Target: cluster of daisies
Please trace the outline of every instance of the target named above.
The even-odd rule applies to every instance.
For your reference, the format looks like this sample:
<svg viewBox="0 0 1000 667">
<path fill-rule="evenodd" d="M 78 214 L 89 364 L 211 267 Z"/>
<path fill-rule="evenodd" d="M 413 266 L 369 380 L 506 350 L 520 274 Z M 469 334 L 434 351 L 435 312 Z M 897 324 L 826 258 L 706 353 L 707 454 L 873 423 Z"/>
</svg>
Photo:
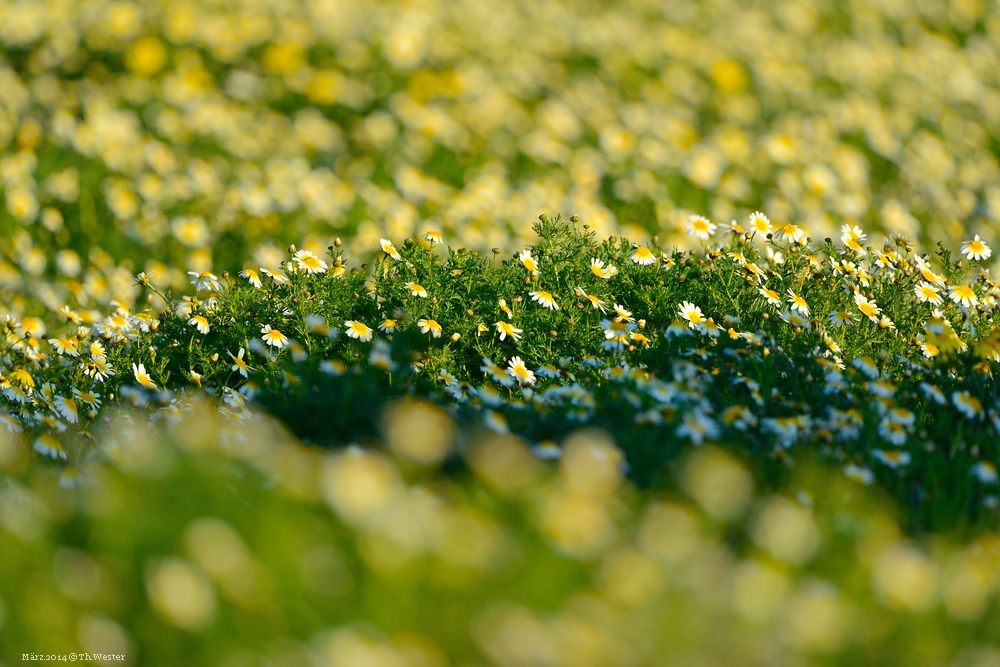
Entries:
<svg viewBox="0 0 1000 667">
<path fill-rule="evenodd" d="M 992 251 L 979 235 L 961 246 L 961 261 L 913 255 L 911 241 L 895 234 L 877 248 L 857 225 L 844 225 L 839 242 L 816 243 L 796 224 L 775 225 L 761 212 L 726 227 L 693 215 L 686 230 L 703 244 L 703 251 L 684 253 L 615 238 L 600 242 L 575 220 L 541 218 L 535 229 L 541 240 L 502 262 L 465 250 L 445 249 L 441 233 L 431 231 L 398 247 L 384 237 L 372 273 L 348 268 L 338 246 L 328 260 L 292 246 L 287 260 L 276 266 L 246 268 L 235 277 L 190 271 L 195 294 L 169 304 L 142 273 L 136 281 L 166 305 L 133 313 L 121 306 L 107 317 L 43 344 L 24 323 L 7 318 L 8 367 L 3 376 L 7 428 L 35 433 L 37 451 L 66 460 L 58 438 L 70 425 L 95 419 L 103 399 L 146 404 L 170 418 L 183 418 L 180 393 L 205 392 L 218 397 L 225 415 L 240 421 L 254 397 L 295 392 L 316 372 L 346 382 L 384 382 L 387 396 L 415 389 L 448 405 L 454 414 L 527 437 L 546 456 L 559 455 L 552 443 L 571 424 L 637 429 L 623 445 L 632 465 L 660 466 L 683 444 L 720 440 L 743 444 L 783 465 L 794 462 L 796 448 L 810 443 L 860 481 L 918 473 L 928 459 L 945 452 L 983 486 L 980 500 L 995 505 L 996 445 L 1000 414 L 992 379 L 994 363 L 1000 359 L 1000 335 L 992 325 L 999 289 L 984 264 Z M 651 440 L 658 455 L 640 461 Z M 71 323 L 78 316 L 66 309 L 60 315 Z"/>
</svg>

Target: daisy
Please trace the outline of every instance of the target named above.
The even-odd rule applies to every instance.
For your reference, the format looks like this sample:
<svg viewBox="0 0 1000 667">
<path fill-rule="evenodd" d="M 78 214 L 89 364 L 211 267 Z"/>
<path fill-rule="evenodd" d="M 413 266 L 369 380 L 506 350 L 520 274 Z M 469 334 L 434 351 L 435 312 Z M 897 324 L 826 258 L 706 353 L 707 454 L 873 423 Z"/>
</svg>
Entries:
<svg viewBox="0 0 1000 667">
<path fill-rule="evenodd" d="M 616 303 L 612 305 L 616 313 L 616 321 L 622 321 L 633 322 L 634 320 L 632 312 L 629 311 L 623 306 Z"/>
<path fill-rule="evenodd" d="M 920 284 L 914 286 L 914 292 L 917 299 L 922 303 L 931 303 L 935 305 L 941 305 L 944 301 L 937 288 L 930 284 L 922 281 Z"/>
<path fill-rule="evenodd" d="M 417 283 L 413 282 L 408 282 L 403 286 L 410 291 L 413 296 L 417 297 L 426 298 L 427 296 L 427 292 L 425 288 L 421 285 Z"/>
<path fill-rule="evenodd" d="M 391 351 L 388 343 L 382 340 L 378 340 L 373 343 L 368 359 L 369 363 L 375 367 L 385 371 L 391 372 L 396 370 L 396 366 L 391 357 Z M 456 380 L 442 368 L 441 373 L 442 376 L 448 376 L 452 381 Z"/>
<path fill-rule="evenodd" d="M 935 385 L 925 382 L 921 382 L 919 386 L 921 391 L 928 399 L 933 401 L 939 405 L 946 405 L 947 401 L 945 394 L 940 388 Z"/>
<path fill-rule="evenodd" d="M 791 306 L 792 310 L 799 312 L 803 317 L 808 317 L 810 310 L 808 305 L 804 298 L 795 294 L 791 288 L 787 288 L 787 293 L 789 296 L 788 301 Z"/>
<path fill-rule="evenodd" d="M 71 309 L 68 305 L 65 305 L 60 308 L 59 313 L 68 319 L 67 320 L 76 324 L 80 324 L 82 321 L 82 317 L 76 312 Z"/>
<path fill-rule="evenodd" d="M 539 275 L 538 265 L 536 261 L 533 257 L 530 249 L 525 249 L 519 254 L 518 258 L 526 270 L 528 270 L 534 277 Z"/>
<path fill-rule="evenodd" d="M 320 335 L 330 336 L 331 329 L 325 319 L 322 316 L 314 314 L 310 314 L 305 317 L 305 322 L 310 332 Z"/>
<path fill-rule="evenodd" d="M 322 274 L 327 272 L 328 268 L 328 264 L 310 251 L 303 249 L 295 253 L 293 258 L 298 267 L 310 274 Z"/>
<path fill-rule="evenodd" d="M 721 329 L 710 316 L 702 325 L 701 329 L 702 333 L 716 339 L 721 334 Z"/>
<path fill-rule="evenodd" d="M 871 485 L 874 481 L 874 473 L 869 469 L 865 467 L 861 467 L 854 464 L 849 464 L 844 467 L 844 473 L 847 478 L 864 485 Z"/>
<path fill-rule="evenodd" d="M 80 354 L 77 349 L 77 340 L 74 338 L 62 338 L 58 339 L 49 339 L 48 341 L 59 355 L 66 355 L 76 357 Z"/>
<path fill-rule="evenodd" d="M 679 316 L 688 322 L 688 327 L 693 329 L 696 328 L 705 321 L 704 314 L 699 307 L 688 301 L 684 301 L 679 307 Z"/>
<path fill-rule="evenodd" d="M 765 236 L 772 231 L 771 223 L 767 217 L 767 216 L 760 212 L 755 212 L 750 214 L 749 219 L 749 227 L 757 234 L 763 235 Z"/>
<path fill-rule="evenodd" d="M 998 480 L 998 472 L 995 464 L 989 461 L 978 461 L 972 468 L 970 472 L 979 481 L 986 484 L 997 484 Z"/>
<path fill-rule="evenodd" d="M 188 324 L 195 327 L 201 334 L 208 334 L 210 330 L 210 326 L 207 318 L 202 315 L 195 315 L 188 322 Z"/>
<path fill-rule="evenodd" d="M 115 375 L 113 368 L 106 360 L 103 356 L 93 356 L 90 364 L 81 364 L 85 374 L 99 382 L 103 382 L 109 377 Z"/>
<path fill-rule="evenodd" d="M 343 323 L 346 328 L 346 332 L 349 337 L 357 339 L 363 342 L 369 342 L 373 336 L 373 330 L 360 321 L 348 320 Z"/>
<path fill-rule="evenodd" d="M 923 280 L 933 285 L 945 285 L 946 281 L 945 277 L 939 274 L 934 273 L 929 267 L 925 266 L 919 269 Z"/>
<path fill-rule="evenodd" d="M 488 375 L 495 381 L 505 386 L 512 386 L 514 383 L 514 378 L 510 376 L 504 368 L 496 364 L 488 358 L 483 357 L 483 365 L 479 370 Z"/>
<path fill-rule="evenodd" d="M 911 457 L 910 453 L 904 450 L 886 450 L 876 449 L 872 451 L 873 457 L 877 460 L 891 468 L 897 468 L 908 465 L 911 461 Z"/>
<path fill-rule="evenodd" d="M 505 299 L 498 299 L 498 306 L 501 310 L 501 311 L 505 313 L 509 319 L 513 319 L 513 314 L 511 309 L 508 305 Z"/>
<path fill-rule="evenodd" d="M 528 369 L 520 357 L 516 356 L 509 359 L 509 367 L 508 374 L 522 385 L 531 385 L 535 384 L 536 380 L 534 372 Z"/>
<path fill-rule="evenodd" d="M 276 284 L 283 285 L 289 284 L 289 279 L 282 271 L 276 271 L 262 267 L 260 267 L 261 274 L 272 279 Z"/>
<path fill-rule="evenodd" d="M 388 333 L 394 332 L 398 325 L 397 320 L 387 318 L 382 320 L 378 327 L 382 331 Z"/>
<path fill-rule="evenodd" d="M 797 312 L 787 310 L 781 312 L 779 315 L 783 320 L 793 326 L 807 329 L 810 328 L 808 320 Z"/>
<path fill-rule="evenodd" d="M 442 334 L 442 327 L 435 319 L 421 319 L 417 321 L 417 325 L 423 334 L 431 333 L 432 337 L 436 338 L 440 338 Z"/>
<path fill-rule="evenodd" d="M 499 434 L 505 434 L 509 432 L 507 419 L 503 414 L 494 410 L 485 410 L 483 417 L 483 424 L 492 431 Z"/>
<path fill-rule="evenodd" d="M 74 387 L 73 392 L 75 399 L 86 404 L 92 408 L 99 408 L 102 404 L 99 395 L 89 391 L 85 392 L 75 388 Z"/>
<path fill-rule="evenodd" d="M 215 275 L 209 272 L 201 272 L 189 271 L 187 274 L 195 278 L 190 282 L 199 290 L 221 291 L 222 287 Z"/>
<path fill-rule="evenodd" d="M 620 321 L 614 321 L 604 320 L 602 323 L 606 340 L 617 340 L 624 343 L 627 339 L 627 334 L 635 327 L 629 323 Z"/>
<path fill-rule="evenodd" d="M 965 255 L 970 260 L 983 260 L 987 259 L 991 256 L 992 252 L 991 248 L 981 241 L 980 237 L 977 233 L 973 240 L 967 241 L 961 246 L 960 252 Z"/>
<path fill-rule="evenodd" d="M 246 268 L 239 273 L 239 276 L 245 279 L 255 288 L 260 289 L 262 286 L 260 275 L 257 271 L 251 268 Z"/>
<path fill-rule="evenodd" d="M 896 385 L 884 379 L 877 379 L 869 382 L 867 386 L 869 391 L 874 395 L 884 398 L 893 398 L 897 390 Z"/>
<path fill-rule="evenodd" d="M 606 267 L 604 262 L 597 258 L 591 258 L 591 273 L 598 278 L 608 280 L 618 274 L 617 268 L 610 264 L 609 263 Z"/>
<path fill-rule="evenodd" d="M 975 419 L 980 417 L 983 413 L 983 407 L 981 401 L 966 391 L 961 392 L 955 392 L 952 396 L 952 401 L 955 407 L 965 416 L 970 419 Z"/>
<path fill-rule="evenodd" d="M 543 290 L 529 292 L 529 294 L 533 300 L 546 308 L 553 310 L 559 310 L 560 308 L 551 292 Z"/>
<path fill-rule="evenodd" d="M 157 389 L 157 385 L 155 383 L 147 373 L 143 364 L 137 364 L 133 363 L 132 366 L 135 379 L 140 384 L 150 389 Z"/>
<path fill-rule="evenodd" d="M 387 239 L 382 238 L 380 241 L 381 248 L 384 252 L 395 260 L 398 261 L 402 260 L 401 256 L 391 241 Z"/>
<path fill-rule="evenodd" d="M 684 415 L 683 422 L 676 430 L 677 437 L 688 437 L 694 445 L 701 445 L 705 440 L 713 440 L 719 437 L 720 429 L 718 425 L 706 414 L 700 410 L 692 410 Z"/>
<path fill-rule="evenodd" d="M 780 299 L 780 295 L 774 290 L 762 287 L 758 290 L 761 295 L 765 297 L 768 302 L 769 303 L 776 306 L 780 306 L 781 302 Z"/>
<path fill-rule="evenodd" d="M 857 315 L 853 313 L 845 311 L 838 311 L 830 314 L 828 319 L 831 324 L 838 327 L 851 324 L 856 320 Z"/>
<path fill-rule="evenodd" d="M 57 396 L 54 402 L 56 412 L 70 423 L 77 423 L 79 414 L 78 410 L 78 406 L 75 400 L 61 396 Z"/>
<path fill-rule="evenodd" d="M 842 243 L 848 248 L 852 249 L 860 255 L 865 256 L 866 252 L 861 244 L 866 240 L 867 236 L 857 225 L 844 224 L 841 230 L 842 233 L 841 238 Z"/>
<path fill-rule="evenodd" d="M 227 351 L 234 363 L 231 369 L 240 373 L 245 378 L 247 378 L 249 373 L 254 371 L 255 369 L 250 366 L 244 359 L 245 353 L 245 349 L 241 346 L 237 355 L 234 355 L 230 352 Z"/>
<path fill-rule="evenodd" d="M 699 215 L 691 215 L 685 225 L 686 233 L 702 240 L 707 240 L 716 233 L 717 226 L 706 218 Z"/>
<path fill-rule="evenodd" d="M 795 243 L 804 243 L 806 235 L 804 229 L 792 224 L 785 224 L 777 229 L 774 234 L 774 238 L 779 241 L 786 240 Z"/>
<path fill-rule="evenodd" d="M 429 242 L 434 245 L 440 244 L 443 242 L 443 238 L 440 232 L 432 230 L 428 230 L 421 236 L 424 240 Z"/>
<path fill-rule="evenodd" d="M 281 349 L 287 346 L 288 342 L 287 338 L 283 333 L 276 329 L 273 329 L 270 324 L 267 324 L 262 327 L 261 332 L 263 334 L 261 338 L 265 344 Z"/>
<path fill-rule="evenodd" d="M 874 300 L 871 300 L 859 293 L 856 293 L 854 297 L 855 303 L 863 315 L 874 322 L 878 322 L 881 310 Z"/>
<path fill-rule="evenodd" d="M 48 456 L 52 458 L 66 460 L 68 456 L 61 444 L 51 436 L 47 435 L 41 435 L 33 444 L 33 449 L 41 454 Z"/>
<path fill-rule="evenodd" d="M 656 262 L 656 257 L 647 246 L 642 245 L 634 247 L 636 248 L 630 256 L 630 259 L 633 263 L 645 266 L 651 265 Z"/>
<path fill-rule="evenodd" d="M 745 265 L 747 270 L 752 274 L 759 284 L 765 280 L 766 276 L 764 269 L 763 269 L 754 262 L 749 262 Z"/>
<path fill-rule="evenodd" d="M 973 307 L 978 305 L 979 301 L 973 289 L 967 285 L 962 284 L 951 287 L 949 295 L 952 301 L 965 307 Z"/>
<path fill-rule="evenodd" d="M 739 234 L 741 235 L 745 233 L 744 227 L 734 219 L 732 219 L 729 226 L 731 232 L 735 234 Z"/>
<path fill-rule="evenodd" d="M 606 313 L 606 304 L 599 298 L 593 295 L 589 295 L 581 287 L 576 287 L 574 290 L 576 295 L 587 299 L 595 309 L 599 309 L 602 313 Z"/>
<path fill-rule="evenodd" d="M 520 334 L 524 331 L 522 329 L 514 327 L 511 323 L 499 321 L 494 324 L 500 336 L 501 341 L 505 340 L 508 335 L 515 341 L 519 341 L 521 338 Z"/>
</svg>

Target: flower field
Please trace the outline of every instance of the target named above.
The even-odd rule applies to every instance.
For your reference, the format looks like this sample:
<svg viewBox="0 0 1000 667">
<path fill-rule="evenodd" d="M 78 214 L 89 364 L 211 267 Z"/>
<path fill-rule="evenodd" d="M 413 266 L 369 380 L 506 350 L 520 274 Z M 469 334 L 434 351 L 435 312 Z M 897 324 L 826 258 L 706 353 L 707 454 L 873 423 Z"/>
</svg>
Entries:
<svg viewBox="0 0 1000 667">
<path fill-rule="evenodd" d="M 245 2 L 9 0 L 0 4 L 0 662 L 66 660 L 103 664 L 348 665 L 1000 665 L 1000 428 L 998 283 L 992 276 L 1000 218 L 1000 13 L 989 2 L 619 2 Z"/>
</svg>

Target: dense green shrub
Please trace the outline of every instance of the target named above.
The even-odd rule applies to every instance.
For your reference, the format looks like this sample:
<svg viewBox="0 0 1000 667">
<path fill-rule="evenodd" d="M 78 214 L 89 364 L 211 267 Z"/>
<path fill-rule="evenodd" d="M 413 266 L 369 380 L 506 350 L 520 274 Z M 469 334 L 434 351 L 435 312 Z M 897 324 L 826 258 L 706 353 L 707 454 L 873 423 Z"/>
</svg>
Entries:
<svg viewBox="0 0 1000 667">
<path fill-rule="evenodd" d="M 66 335 L 82 353 L 73 359 L 56 337 L 46 346 L 22 341 L 11 348 L 11 367 L 20 356 L 38 355 L 33 376 L 8 373 L 9 426 L 34 431 L 36 449 L 77 466 L 91 454 L 87 445 L 68 454 L 58 440 L 66 426 L 88 430 L 101 411 L 85 402 L 144 404 L 162 417 L 181 417 L 179 393 L 202 392 L 217 396 L 225 414 L 239 421 L 249 400 L 280 416 L 301 438 L 318 445 L 344 445 L 378 435 L 376 416 L 386 402 L 407 394 L 432 399 L 463 420 L 524 437 L 543 455 L 558 455 L 558 441 L 575 429 L 596 425 L 614 434 L 636 482 L 654 486 L 688 445 L 717 440 L 754 455 L 767 478 L 779 478 L 802 457 L 831 461 L 864 485 L 877 480 L 912 509 L 913 525 L 941 527 L 972 522 L 995 523 L 998 406 L 993 371 L 998 349 L 992 314 L 998 288 L 987 271 L 940 250 L 941 275 L 901 237 L 891 237 L 882 248 L 868 247 L 862 231 L 846 226 L 841 245 L 811 243 L 802 229 L 788 225 L 772 232 L 765 216 L 755 213 L 746 224 L 719 233 L 704 218 L 691 218 L 692 232 L 707 237 L 703 252 L 682 253 L 613 238 L 600 241 L 579 221 L 542 218 L 534 225 L 540 241 L 504 260 L 442 245 L 433 233 L 395 247 L 384 239 L 382 255 L 370 266 L 349 267 L 337 246 L 326 260 L 295 247 L 280 269 L 245 270 L 238 276 L 191 272 L 197 294 L 175 301 L 138 276 L 155 307 L 133 314 L 122 308 L 75 336 L 72 324 Z M 106 362 L 107 378 L 94 368 Z"/>
</svg>

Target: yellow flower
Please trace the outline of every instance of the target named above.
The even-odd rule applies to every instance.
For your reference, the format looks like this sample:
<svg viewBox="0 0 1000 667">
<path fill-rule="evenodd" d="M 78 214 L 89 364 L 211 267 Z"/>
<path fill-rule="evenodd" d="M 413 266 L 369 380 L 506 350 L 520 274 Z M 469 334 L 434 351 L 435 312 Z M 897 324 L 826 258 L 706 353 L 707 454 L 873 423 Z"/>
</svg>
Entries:
<svg viewBox="0 0 1000 667">
<path fill-rule="evenodd" d="M 442 333 L 442 327 L 435 319 L 419 319 L 417 324 L 423 334 L 431 333 L 432 337 L 437 338 L 441 337 Z"/>
<path fill-rule="evenodd" d="M 610 264 L 609 263 L 606 267 L 604 262 L 597 258 L 591 258 L 591 273 L 598 278 L 608 280 L 618 274 L 618 271 L 616 267 Z"/>
<path fill-rule="evenodd" d="M 157 389 L 158 387 L 145 370 L 144 364 L 137 364 L 133 363 L 132 366 L 135 379 L 140 384 L 150 389 Z"/>
<path fill-rule="evenodd" d="M 240 347 L 238 355 L 234 355 L 230 352 L 226 351 L 232 359 L 234 363 L 232 370 L 240 373 L 244 378 L 248 377 L 248 373 L 255 370 L 244 360 L 245 351 L 244 347 Z"/>
<path fill-rule="evenodd" d="M 966 307 L 973 307 L 979 304 L 978 298 L 973 290 L 969 285 L 961 284 L 952 287 L 950 291 L 950 298 L 956 303 Z"/>
<path fill-rule="evenodd" d="M 767 217 L 767 216 L 760 212 L 755 212 L 750 214 L 749 219 L 749 227 L 754 230 L 755 233 L 765 235 L 771 232 L 772 228 L 771 223 Z"/>
<path fill-rule="evenodd" d="M 715 233 L 717 226 L 706 218 L 699 215 L 692 215 L 688 220 L 686 227 L 686 233 L 702 240 L 707 240 Z"/>
<path fill-rule="evenodd" d="M 535 276 L 539 275 L 538 265 L 531 253 L 530 249 L 526 249 L 520 253 L 518 258 L 524 267 Z"/>
<path fill-rule="evenodd" d="M 288 339 L 283 333 L 276 329 L 272 328 L 270 324 L 266 324 L 261 330 L 263 343 L 281 349 L 288 345 Z"/>
<path fill-rule="evenodd" d="M 304 249 L 296 252 L 293 258 L 298 267 L 306 271 L 311 274 L 324 274 L 328 269 L 328 264 L 310 251 Z"/>
<path fill-rule="evenodd" d="M 523 330 L 515 327 L 511 324 L 503 321 L 497 321 L 495 326 L 500 336 L 501 341 L 505 340 L 508 335 L 515 341 L 519 341 L 521 338 L 520 334 L 524 331 Z"/>
<path fill-rule="evenodd" d="M 533 385 L 536 380 L 534 372 L 528 369 L 520 357 L 516 356 L 509 359 L 509 368 L 508 372 L 510 376 L 517 380 L 522 385 Z"/>
<path fill-rule="evenodd" d="M 402 258 L 390 240 L 382 238 L 384 239 L 380 239 L 380 244 L 383 251 L 395 260 L 400 261 Z"/>
<path fill-rule="evenodd" d="M 373 330 L 360 321 L 348 320 L 343 324 L 347 329 L 347 335 L 352 338 L 358 339 L 362 342 L 369 342 L 373 336 Z"/>
<path fill-rule="evenodd" d="M 208 319 L 201 315 L 195 315 L 188 321 L 188 325 L 195 326 L 198 331 L 203 334 L 208 334 L 210 330 Z"/>
<path fill-rule="evenodd" d="M 656 262 L 656 256 L 652 253 L 648 247 L 641 245 L 636 247 L 632 254 L 630 256 L 631 261 L 637 264 L 647 266 Z"/>
<path fill-rule="evenodd" d="M 403 286 L 410 291 L 413 296 L 417 297 L 426 298 L 427 296 L 427 292 L 425 288 L 421 285 L 417 283 L 413 282 L 408 282 Z"/>
<path fill-rule="evenodd" d="M 529 294 L 533 300 L 545 307 L 554 310 L 559 310 L 560 308 L 551 292 L 543 290 L 529 292 Z"/>
<path fill-rule="evenodd" d="M 244 279 L 249 283 L 258 289 L 261 287 L 260 274 L 256 271 L 252 269 L 243 269 L 240 273 L 240 277 Z"/>
<path fill-rule="evenodd" d="M 705 322 L 705 318 L 703 313 L 699 307 L 688 301 L 684 301 L 679 307 L 679 313 L 680 317 L 688 322 L 689 328 L 696 328 L 701 324 Z"/>
<path fill-rule="evenodd" d="M 792 310 L 799 312 L 803 317 L 808 317 L 810 310 L 808 305 L 804 298 L 796 294 L 789 287 L 787 293 L 789 297 L 788 301 L 791 305 Z"/>
<path fill-rule="evenodd" d="M 969 260 L 983 260 L 987 259 L 991 256 L 992 250 L 986 244 L 982 242 L 978 233 L 973 240 L 967 241 L 961 246 L 961 253 L 966 255 Z"/>
</svg>

